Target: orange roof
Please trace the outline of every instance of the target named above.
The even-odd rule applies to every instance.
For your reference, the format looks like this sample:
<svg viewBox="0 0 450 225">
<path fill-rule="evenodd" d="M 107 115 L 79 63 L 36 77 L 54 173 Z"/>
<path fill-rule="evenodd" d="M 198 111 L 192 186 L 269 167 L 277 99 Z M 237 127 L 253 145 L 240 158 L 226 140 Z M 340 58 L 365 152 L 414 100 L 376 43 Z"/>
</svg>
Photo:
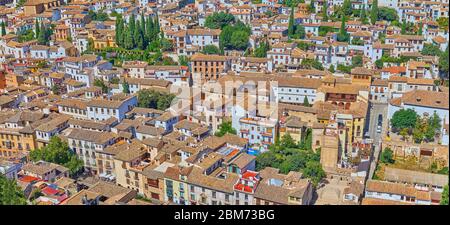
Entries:
<svg viewBox="0 0 450 225">
<path fill-rule="evenodd" d="M 392 67 L 383 68 L 382 71 L 383 72 L 388 72 L 392 74 L 396 74 L 405 73 L 406 71 L 406 67 L 402 66 L 394 66 Z"/>
</svg>

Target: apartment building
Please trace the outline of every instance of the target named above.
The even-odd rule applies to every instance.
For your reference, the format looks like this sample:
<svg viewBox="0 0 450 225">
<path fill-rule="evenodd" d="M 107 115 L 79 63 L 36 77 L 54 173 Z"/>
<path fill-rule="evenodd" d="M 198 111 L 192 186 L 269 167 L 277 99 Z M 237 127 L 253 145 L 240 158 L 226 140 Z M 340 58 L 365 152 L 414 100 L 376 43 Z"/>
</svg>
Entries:
<svg viewBox="0 0 450 225">
<path fill-rule="evenodd" d="M 97 152 L 103 152 L 107 146 L 112 145 L 116 141 L 116 137 L 109 132 L 102 132 L 73 128 L 67 136 L 68 143 L 69 147 L 73 152 L 77 154 L 79 158 L 83 160 L 85 169 L 94 175 L 100 175 L 99 166 L 97 160 Z"/>
<path fill-rule="evenodd" d="M 125 117 L 125 114 L 134 108 L 137 104 L 137 97 L 132 95 L 129 96 L 121 94 L 111 96 L 110 100 L 106 99 L 92 99 L 87 102 L 87 115 L 88 119 L 98 121 L 102 121 L 107 120 L 112 117 L 117 119 L 120 123 Z"/>
<path fill-rule="evenodd" d="M 291 77 L 287 78 L 277 78 L 276 80 L 278 83 L 278 87 L 273 87 L 274 94 L 277 101 L 283 103 L 296 104 L 298 105 L 308 103 L 313 104 L 317 98 L 317 90 L 321 85 L 322 83 L 320 79 L 310 78 L 298 78 Z"/>
<path fill-rule="evenodd" d="M 192 76 L 194 83 L 199 85 L 207 81 L 214 80 L 218 80 L 222 76 L 230 69 L 231 65 L 231 61 L 226 56 L 214 55 L 206 55 L 198 53 L 192 56 L 190 60 L 190 65 L 192 73 Z"/>
</svg>

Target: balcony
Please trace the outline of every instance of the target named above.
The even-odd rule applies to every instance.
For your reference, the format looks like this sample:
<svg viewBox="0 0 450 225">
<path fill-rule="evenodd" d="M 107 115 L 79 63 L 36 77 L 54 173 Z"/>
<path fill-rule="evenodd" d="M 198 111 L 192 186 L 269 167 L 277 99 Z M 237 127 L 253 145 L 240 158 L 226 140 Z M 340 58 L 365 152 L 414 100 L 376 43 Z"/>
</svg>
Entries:
<svg viewBox="0 0 450 225">
<path fill-rule="evenodd" d="M 262 132 L 261 135 L 265 137 L 273 137 L 273 134 L 272 133 Z"/>
<path fill-rule="evenodd" d="M 240 132 L 243 133 L 248 134 L 249 132 L 249 130 L 247 129 L 240 129 Z"/>
</svg>

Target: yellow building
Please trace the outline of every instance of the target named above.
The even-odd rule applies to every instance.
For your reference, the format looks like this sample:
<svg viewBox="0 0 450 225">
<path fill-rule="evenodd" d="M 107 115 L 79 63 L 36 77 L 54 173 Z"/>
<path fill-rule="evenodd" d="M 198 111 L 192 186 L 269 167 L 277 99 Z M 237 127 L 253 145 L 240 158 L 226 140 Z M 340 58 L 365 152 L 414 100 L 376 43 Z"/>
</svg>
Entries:
<svg viewBox="0 0 450 225">
<path fill-rule="evenodd" d="M 366 87 L 370 87 L 370 86 L 373 74 L 374 75 L 373 71 L 363 67 L 355 67 L 357 68 L 353 68 L 351 71 L 352 84 L 357 84 L 362 85 Z"/>
<path fill-rule="evenodd" d="M 135 190 L 141 195 L 153 201 L 160 202 L 163 200 L 163 172 L 152 170 L 157 166 L 153 160 L 156 156 L 157 151 L 163 147 L 163 142 L 158 139 L 147 138 L 142 141 L 135 140 L 132 142 L 123 144 L 120 150 L 115 149 L 115 156 L 113 157 L 114 163 L 114 174 L 116 177 L 116 183 L 120 186 Z M 107 149 L 108 153 L 114 150 Z"/>
<path fill-rule="evenodd" d="M 36 148 L 36 144 L 34 132 L 29 126 L 24 128 L 0 128 L 0 156 L 6 157 L 6 158 L 15 156 L 18 153 L 34 150 Z"/>
<path fill-rule="evenodd" d="M 189 188 L 187 182 L 186 184 L 187 177 L 190 173 L 192 171 L 192 167 L 179 168 L 175 166 L 173 167 L 169 167 L 164 174 L 164 201 L 169 202 L 173 202 L 177 204 L 185 205 L 189 205 Z"/>
<path fill-rule="evenodd" d="M 280 137 L 282 137 L 286 134 L 288 133 L 294 140 L 294 141 L 299 142 L 303 139 L 305 134 L 306 134 L 307 125 L 309 125 L 307 123 L 302 121 L 299 117 L 293 116 L 289 116 L 291 117 L 288 117 L 283 125 L 280 125 L 280 130 L 279 128 L 280 133 Z"/>
<path fill-rule="evenodd" d="M 117 45 L 115 41 L 115 31 L 113 30 L 89 30 L 88 33 L 88 39 L 92 39 L 93 43 L 94 49 L 102 49 L 108 47 L 117 47 Z"/>
</svg>

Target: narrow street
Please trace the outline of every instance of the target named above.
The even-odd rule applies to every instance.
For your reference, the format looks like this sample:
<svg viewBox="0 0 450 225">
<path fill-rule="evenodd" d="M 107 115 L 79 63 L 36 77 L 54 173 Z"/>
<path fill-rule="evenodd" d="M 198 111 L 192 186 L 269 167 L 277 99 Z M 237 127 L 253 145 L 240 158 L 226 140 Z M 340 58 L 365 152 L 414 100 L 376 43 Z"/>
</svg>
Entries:
<svg viewBox="0 0 450 225">
<path fill-rule="evenodd" d="M 368 179 L 372 179 L 373 175 L 374 174 L 381 150 L 380 148 L 380 144 L 382 140 L 383 135 L 386 131 L 388 125 L 387 120 L 387 111 L 388 105 L 385 103 L 376 103 L 370 102 L 369 105 L 371 107 L 369 110 L 369 114 L 368 119 L 369 117 L 368 130 L 369 136 L 373 139 L 374 147 L 374 151 L 372 156 Z M 378 117 L 381 113 L 383 120 L 381 133 L 377 133 Z"/>
</svg>

